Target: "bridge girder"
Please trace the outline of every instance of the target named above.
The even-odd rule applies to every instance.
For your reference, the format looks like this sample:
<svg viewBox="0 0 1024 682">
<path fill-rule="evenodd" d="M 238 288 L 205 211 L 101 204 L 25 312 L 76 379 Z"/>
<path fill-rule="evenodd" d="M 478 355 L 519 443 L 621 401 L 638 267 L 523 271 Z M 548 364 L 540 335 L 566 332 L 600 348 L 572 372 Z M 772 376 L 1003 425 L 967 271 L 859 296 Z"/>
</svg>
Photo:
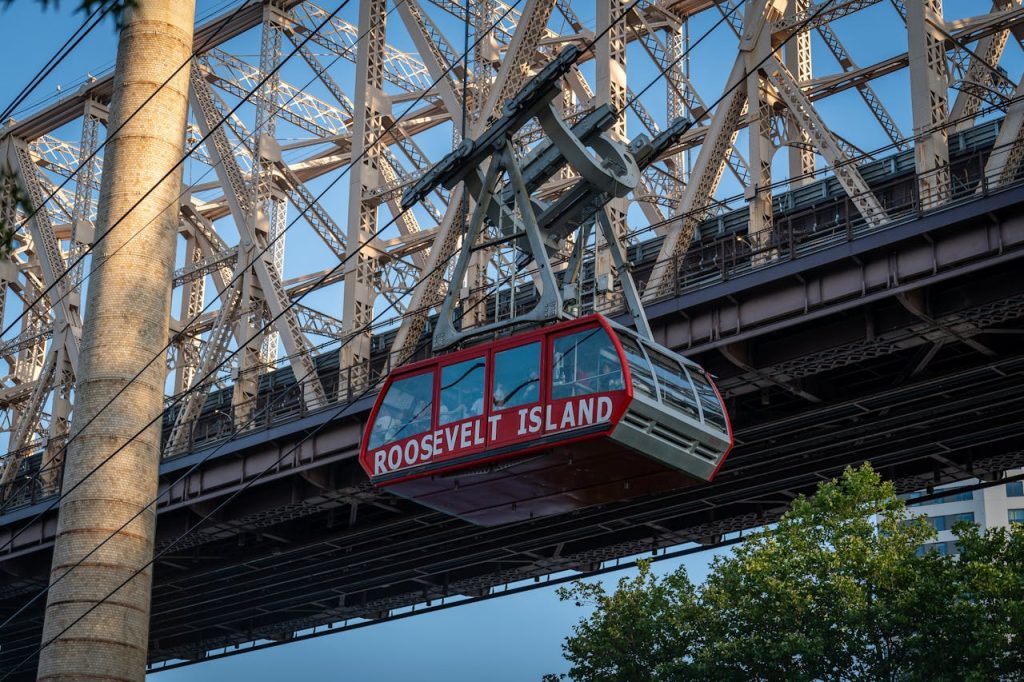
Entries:
<svg viewBox="0 0 1024 682">
<path fill-rule="evenodd" d="M 220 16 L 197 28 L 194 86 L 213 108 L 194 103 L 186 175 L 194 184 L 180 199 L 178 309 L 167 322 L 175 342 L 169 360 L 171 394 L 204 385 L 181 414 L 196 415 L 213 387 L 233 385 L 235 425 L 245 432 L 244 406 L 256 400 L 261 377 L 280 365 L 293 364 L 308 385 L 303 399 L 310 408 L 360 394 L 380 377 L 370 358 L 386 340 L 393 362 L 417 353 L 428 315 L 438 305 L 470 206 L 461 187 L 435 192 L 424 205 L 403 214 L 398 197 L 463 136 L 478 134 L 503 103 L 568 42 L 584 46 L 607 25 L 612 28 L 565 79 L 562 107 L 571 122 L 606 102 L 623 111 L 615 133 L 655 132 L 686 111 L 696 126 L 646 172 L 639 190 L 611 210 L 623 245 L 658 249 L 644 299 L 651 305 L 678 293 L 682 268 L 704 221 L 743 207 L 752 217 L 736 240 L 752 268 L 768 267 L 784 255 L 784 194 L 826 176 L 837 178 L 860 228 L 879 228 L 901 219 L 892 209 L 894 200 L 860 172 L 867 158 L 913 147 L 921 212 L 943 210 L 957 192 L 950 138 L 1005 113 L 992 153 L 979 162 L 988 187 L 1008 187 L 1019 180 L 1024 150 L 1023 74 L 1016 68 L 1024 10 L 1018 0 L 993 0 L 988 14 L 944 17 L 941 0 L 812 2 L 807 0 L 747 0 L 745 12 L 734 2 L 644 0 L 617 23 L 625 3 L 599 0 L 590 26 L 567 3 L 554 0 L 449 0 L 361 3 L 373 17 L 341 16 L 316 29 L 329 13 L 307 0 L 249 3 L 225 23 Z M 91 259 L 72 269 L 76 256 L 90 249 L 112 77 L 102 76 L 62 99 L 0 129 L 7 167 L 41 210 L 18 236 L 12 258 L 0 264 L 0 311 L 25 317 L 0 339 L 0 432 L 7 432 L 10 454 L 0 461 L 0 485 L 14 477 L 25 455 L 59 450 L 71 414 L 80 317 L 77 279 L 89 276 Z M 477 261 L 463 289 L 476 324 L 502 312 L 485 304 L 489 290 L 531 278 L 514 272 L 514 255 L 498 246 Z M 859 36 L 835 21 L 855 13 L 894 28 L 893 53 L 866 66 Z M 589 305 L 613 313 L 621 303 L 604 250 L 593 244 L 597 266 Z M 705 14 L 724 22 L 692 56 L 686 51 L 696 37 L 687 27 Z M 317 380 L 317 355 L 342 345 L 336 383 Z M 282 67 L 201 146 L 195 142 L 282 62 Z M 468 63 L 459 64 L 467 15 L 480 42 Z M 537 198 L 550 202 L 573 184 L 569 174 L 538 189 Z M 230 40 L 245 37 L 260 46 L 260 60 L 245 56 Z M 523 154 L 540 139 L 540 129 L 525 128 L 517 141 Z M 69 268 L 71 281 L 40 301 L 40 292 Z M 897 97 L 878 83 L 885 77 L 907 81 Z M 735 60 L 698 58 L 704 49 L 739 55 Z M 835 106 L 861 107 L 863 116 L 836 117 Z M 323 275 L 349 254 L 355 256 L 344 272 Z M 663 69 L 665 82 L 633 99 Z M 820 35 L 826 50 L 811 49 L 811 35 Z M 771 165 L 783 147 L 789 163 Z M 695 81 L 718 83 L 697 93 Z M 176 443 L 193 427 L 182 423 Z M 236 362 L 219 361 L 240 348 Z M 395 224 L 371 238 L 391 218 Z"/>
</svg>

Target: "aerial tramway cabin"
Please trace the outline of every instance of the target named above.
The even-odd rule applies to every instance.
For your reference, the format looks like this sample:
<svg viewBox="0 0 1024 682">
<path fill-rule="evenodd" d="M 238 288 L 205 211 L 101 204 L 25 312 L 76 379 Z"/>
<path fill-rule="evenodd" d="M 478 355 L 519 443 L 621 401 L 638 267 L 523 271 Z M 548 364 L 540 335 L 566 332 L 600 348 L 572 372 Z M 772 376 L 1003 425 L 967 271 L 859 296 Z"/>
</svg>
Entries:
<svg viewBox="0 0 1024 682">
<path fill-rule="evenodd" d="M 711 480 L 732 447 L 733 437 L 724 404 L 711 378 L 698 365 L 648 341 L 600 315 L 595 314 L 517 334 L 402 367 L 389 376 L 375 404 L 362 443 L 359 462 L 377 487 L 485 527 L 551 515 L 686 487 Z"/>
</svg>

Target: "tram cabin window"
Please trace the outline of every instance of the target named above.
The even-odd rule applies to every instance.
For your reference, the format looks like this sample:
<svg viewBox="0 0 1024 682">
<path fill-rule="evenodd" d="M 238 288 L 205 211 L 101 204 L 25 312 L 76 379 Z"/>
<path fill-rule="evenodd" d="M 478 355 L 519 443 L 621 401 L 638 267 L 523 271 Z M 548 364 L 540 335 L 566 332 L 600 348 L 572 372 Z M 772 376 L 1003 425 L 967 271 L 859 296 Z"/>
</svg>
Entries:
<svg viewBox="0 0 1024 682">
<path fill-rule="evenodd" d="M 535 342 L 496 353 L 494 359 L 494 377 L 491 406 L 494 411 L 533 403 L 539 400 L 541 342 Z"/>
<path fill-rule="evenodd" d="M 703 410 L 705 423 L 706 422 L 724 431 L 726 430 L 726 419 L 718 396 L 700 368 L 690 368 L 689 373 L 697 392 Z"/>
<path fill-rule="evenodd" d="M 627 334 L 619 332 L 619 338 L 629 364 L 632 379 L 633 389 L 650 397 L 656 399 L 656 391 L 651 367 L 643 351 L 636 340 Z"/>
<path fill-rule="evenodd" d="M 648 347 L 646 349 L 656 374 L 662 395 L 662 402 L 687 414 L 695 419 L 699 419 L 697 399 L 690 381 L 679 362 Z"/>
<path fill-rule="evenodd" d="M 486 364 L 484 356 L 444 367 L 441 371 L 441 383 L 439 424 L 442 425 L 482 415 L 484 411 Z"/>
<path fill-rule="evenodd" d="M 429 430 L 431 426 L 434 372 L 425 373 L 405 378 L 394 382 L 388 390 L 374 421 L 368 445 L 373 448 L 387 443 L 403 439 Z"/>
<path fill-rule="evenodd" d="M 619 357 L 613 344 L 603 328 L 593 328 L 556 338 L 553 347 L 552 399 L 559 399 L 595 393 L 620 390 L 624 387 Z"/>
</svg>

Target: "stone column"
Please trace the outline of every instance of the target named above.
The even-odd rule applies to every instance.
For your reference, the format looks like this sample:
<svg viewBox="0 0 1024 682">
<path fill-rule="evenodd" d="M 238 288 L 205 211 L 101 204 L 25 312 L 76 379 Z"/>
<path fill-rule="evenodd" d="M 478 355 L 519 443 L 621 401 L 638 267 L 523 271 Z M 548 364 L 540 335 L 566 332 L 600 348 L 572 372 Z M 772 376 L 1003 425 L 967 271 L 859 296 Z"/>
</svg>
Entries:
<svg viewBox="0 0 1024 682">
<path fill-rule="evenodd" d="M 194 21 L 194 0 L 144 0 L 127 11 L 119 42 L 108 130 L 113 134 L 105 146 L 96 235 L 104 235 L 94 252 L 94 272 L 89 281 L 72 430 L 73 440 L 66 461 L 59 517 L 38 672 L 38 680 L 144 680 L 147 654 L 156 509 L 148 506 L 157 493 L 160 435 L 159 421 L 132 441 L 135 434 L 162 411 L 166 370 L 162 352 L 167 340 L 181 175 L 180 168 L 167 175 L 182 156 Z M 111 534 L 116 534 L 101 549 L 84 558 Z M 124 388 L 123 394 L 104 410 L 109 400 Z M 115 532 L 136 514 L 140 515 L 123 530 Z M 107 462 L 102 462 L 120 446 L 126 446 Z"/>
</svg>

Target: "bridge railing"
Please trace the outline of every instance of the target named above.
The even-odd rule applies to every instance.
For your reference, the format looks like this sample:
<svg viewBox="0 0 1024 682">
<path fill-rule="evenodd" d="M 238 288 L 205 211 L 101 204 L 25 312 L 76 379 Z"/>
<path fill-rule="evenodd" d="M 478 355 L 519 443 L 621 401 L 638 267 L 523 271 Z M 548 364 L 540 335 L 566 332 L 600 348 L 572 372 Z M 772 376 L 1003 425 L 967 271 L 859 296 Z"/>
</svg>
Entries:
<svg viewBox="0 0 1024 682">
<path fill-rule="evenodd" d="M 318 376 L 328 397 L 328 405 L 312 408 L 303 400 L 304 390 L 312 379 L 296 383 L 286 370 L 264 378 L 264 384 L 254 398 L 221 408 L 208 406 L 217 401 L 216 395 L 208 401 L 208 405 L 193 422 L 187 432 L 188 436 L 172 450 L 165 444 L 173 422 L 170 418 L 164 426 L 164 459 L 178 456 L 248 434 L 266 430 L 326 410 L 337 410 L 340 405 L 354 401 L 373 392 L 390 371 L 390 359 L 386 354 L 359 367 L 351 366 L 339 370 L 336 363 L 324 363 L 318 370 Z M 333 353 L 325 350 L 324 358 L 336 355 L 336 348 Z"/>
<path fill-rule="evenodd" d="M 854 198 L 847 195 L 825 197 L 813 205 L 777 215 L 768 236 L 756 245 L 747 234 L 736 232 L 695 240 L 684 255 L 671 258 L 672 288 L 662 298 L 674 297 L 755 271 L 800 258 L 843 243 L 1020 185 L 1024 179 L 1022 172 L 1009 174 L 984 170 L 990 154 L 1000 150 L 988 148 L 955 160 L 950 167 L 924 178 L 933 182 L 921 182 L 922 177 L 911 173 L 873 186 L 871 191 L 885 209 L 887 219 L 874 226 L 856 211 Z M 312 410 L 302 401 L 303 385 L 295 383 L 290 372 L 279 370 L 263 377 L 257 397 L 232 406 L 229 388 L 211 396 L 199 417 L 192 423 L 186 439 L 172 451 L 164 450 L 165 459 L 214 446 L 233 438 L 273 428 L 367 394 L 389 373 L 390 355 L 385 352 L 373 358 L 367 366 L 338 369 L 337 354 L 326 349 L 320 360 L 333 358 L 335 362 L 319 362 L 318 374 L 330 401 L 327 406 Z M 14 481 L 0 495 L 4 510 L 32 504 L 55 494 L 60 486 L 61 458 L 41 469 L 42 448 L 34 445 Z M 608 297 L 601 306 L 601 312 L 614 313 L 622 306 L 618 297 Z M 655 260 L 640 264 L 636 272 L 641 289 Z M 921 187 L 937 187 L 942 203 L 937 205 L 935 195 L 921 197 Z M 167 419 L 164 425 L 165 438 L 174 419 Z M 941 181 L 948 172 L 948 181 Z"/>
<path fill-rule="evenodd" d="M 771 228 L 763 238 L 758 239 L 746 233 L 718 235 L 711 239 L 696 239 L 685 253 L 664 261 L 643 263 L 638 272 L 642 290 L 648 273 L 661 262 L 668 262 L 674 276 L 670 290 L 662 290 L 658 299 L 668 299 L 807 255 L 878 232 L 1020 185 L 1024 179 L 1024 174 L 1018 172 L 1006 178 L 1001 172 L 986 172 L 985 166 L 993 149 L 984 149 L 957 160 L 945 169 L 922 175 L 911 174 L 872 187 L 871 192 L 885 209 L 886 218 L 876 225 L 868 221 L 857 211 L 855 198 L 848 195 L 829 197 L 812 206 L 777 215 Z"/>
<path fill-rule="evenodd" d="M 62 483 L 63 467 L 64 439 L 54 441 L 33 443 L 20 450 L 9 452 L 5 457 L 13 457 L 13 461 L 18 462 L 18 468 L 11 479 L 0 490 L 0 513 L 13 509 L 31 505 L 54 496 L 59 492 Z M 50 459 L 43 464 L 48 455 Z"/>
</svg>

